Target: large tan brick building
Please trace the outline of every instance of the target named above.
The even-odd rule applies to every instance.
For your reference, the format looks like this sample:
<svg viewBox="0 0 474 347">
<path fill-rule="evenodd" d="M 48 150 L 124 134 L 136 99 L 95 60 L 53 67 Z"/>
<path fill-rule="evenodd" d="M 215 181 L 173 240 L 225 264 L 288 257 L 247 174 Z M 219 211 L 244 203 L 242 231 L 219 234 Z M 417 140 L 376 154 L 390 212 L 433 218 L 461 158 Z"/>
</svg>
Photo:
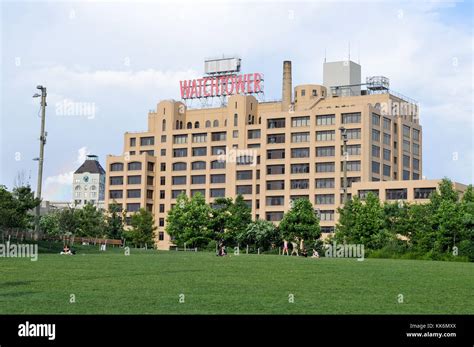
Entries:
<svg viewBox="0 0 474 347">
<path fill-rule="evenodd" d="M 166 215 L 182 190 L 190 196 L 200 191 L 209 202 L 220 196 L 233 197 L 240 193 L 251 207 L 253 217 L 278 222 L 291 205 L 291 200 L 300 197 L 308 197 L 320 214 L 322 232 L 333 232 L 337 217 L 337 209 L 343 200 L 343 143 L 341 126 L 347 130 L 347 172 L 349 197 L 367 189 L 379 189 L 384 199 L 416 199 L 414 189 L 418 187 L 417 196 L 427 198 L 422 193 L 437 186 L 436 181 L 419 181 L 422 177 L 422 134 L 416 103 L 388 89 L 388 80 L 382 77 L 369 78 L 365 84 L 360 83 L 360 66 L 352 62 L 338 62 L 325 65 L 325 80 L 333 85 L 305 84 L 292 87 L 291 76 L 291 62 L 283 62 L 282 100 L 277 102 L 261 102 L 253 95 L 229 95 L 225 107 L 190 109 L 182 101 L 166 100 L 159 102 L 156 108 L 148 114 L 148 131 L 136 133 L 125 132 L 123 155 L 107 157 L 106 206 L 114 201 L 131 213 L 142 207 L 153 212 L 157 225 L 157 244 L 160 249 L 168 249 L 171 241 L 165 230 Z M 394 189 L 408 189 L 410 194 L 394 190 L 384 181 L 398 181 Z M 343 85 L 334 85 L 341 80 Z"/>
</svg>

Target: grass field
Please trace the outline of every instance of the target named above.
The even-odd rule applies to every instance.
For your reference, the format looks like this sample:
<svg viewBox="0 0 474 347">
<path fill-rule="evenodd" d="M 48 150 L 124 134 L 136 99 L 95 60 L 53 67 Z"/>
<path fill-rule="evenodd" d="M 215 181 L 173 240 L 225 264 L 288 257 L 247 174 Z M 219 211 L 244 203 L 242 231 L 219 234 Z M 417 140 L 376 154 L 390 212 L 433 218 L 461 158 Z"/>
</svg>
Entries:
<svg viewBox="0 0 474 347">
<path fill-rule="evenodd" d="M 317 259 L 268 255 L 248 255 L 217 257 L 212 253 L 139 251 L 132 249 L 130 256 L 125 256 L 119 248 L 100 254 L 93 252 L 80 252 L 74 256 L 61 256 L 57 254 L 40 254 L 37 262 L 16 258 L 0 258 L 0 314 L 160 314 L 345 314 L 454 314 L 461 313 L 474 314 L 474 263 L 464 263 L 404 260 L 366 259 L 361 262 L 351 259 Z M 184 294 L 184 303 L 179 302 L 179 294 Z M 294 294 L 294 303 L 289 302 L 289 294 Z M 70 303 L 71 294 L 75 295 L 75 303 Z M 403 303 L 398 302 L 399 294 L 403 295 Z"/>
</svg>

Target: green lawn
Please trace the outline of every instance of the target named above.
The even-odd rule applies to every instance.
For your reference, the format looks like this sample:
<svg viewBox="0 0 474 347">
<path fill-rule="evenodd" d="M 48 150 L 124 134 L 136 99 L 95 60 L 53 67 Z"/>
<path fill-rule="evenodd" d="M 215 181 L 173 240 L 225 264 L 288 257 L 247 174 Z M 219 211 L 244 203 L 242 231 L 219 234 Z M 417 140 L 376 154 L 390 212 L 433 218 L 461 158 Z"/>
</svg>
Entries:
<svg viewBox="0 0 474 347">
<path fill-rule="evenodd" d="M 198 314 L 298 314 L 393 314 L 398 313 L 419 314 L 474 313 L 474 263 L 465 263 L 401 260 L 366 259 L 361 262 L 351 259 L 317 259 L 268 255 L 234 255 L 222 258 L 209 253 L 140 251 L 132 249 L 130 257 L 123 255 L 123 249 L 110 249 L 104 254 L 79 252 L 76 256 L 61 256 L 57 254 L 40 254 L 38 261 L 32 262 L 28 259 L 0 258 L 0 314 L 39 314 L 43 313 L 74 314 L 82 313 L 99 314 L 177 314 L 181 313 Z M 185 303 L 179 303 L 179 294 L 184 294 Z M 75 294 L 76 302 L 70 303 L 70 294 Z M 403 294 L 404 302 L 398 303 L 398 294 Z M 294 303 L 289 303 L 289 294 L 294 294 Z"/>
</svg>

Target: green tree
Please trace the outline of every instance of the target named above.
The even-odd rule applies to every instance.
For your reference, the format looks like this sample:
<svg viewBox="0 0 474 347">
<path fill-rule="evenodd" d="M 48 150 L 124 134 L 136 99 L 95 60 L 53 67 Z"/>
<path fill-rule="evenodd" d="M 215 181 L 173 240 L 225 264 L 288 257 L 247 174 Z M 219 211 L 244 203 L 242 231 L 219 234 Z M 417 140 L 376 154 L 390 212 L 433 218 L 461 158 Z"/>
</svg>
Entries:
<svg viewBox="0 0 474 347">
<path fill-rule="evenodd" d="M 30 186 L 15 187 L 12 192 L 9 192 L 5 186 L 1 184 L 0 189 L 0 226 L 10 228 L 21 228 L 25 229 L 33 227 L 34 215 L 30 212 L 40 204 L 40 199 L 35 198 Z"/>
<path fill-rule="evenodd" d="M 237 244 L 237 237 L 241 232 L 245 230 L 251 221 L 251 209 L 245 202 L 241 194 L 239 194 L 234 201 L 230 198 L 217 198 L 212 205 L 212 218 L 210 222 L 210 226 L 214 234 L 213 238 L 217 241 L 223 241 L 227 244 Z"/>
<path fill-rule="evenodd" d="M 190 247 L 206 247 L 212 239 L 212 230 L 210 227 L 210 219 L 212 215 L 211 207 L 206 203 L 204 197 L 199 192 L 190 199 L 183 193 L 177 197 L 177 203 L 169 212 L 167 216 L 167 221 L 166 230 L 169 235 L 174 238 L 176 244 L 181 246 L 185 243 Z"/>
<path fill-rule="evenodd" d="M 71 207 L 60 210 L 58 213 L 59 233 L 69 235 L 76 234 L 76 229 L 78 229 L 80 222 L 78 216 L 78 211 L 74 207 Z"/>
<path fill-rule="evenodd" d="M 105 237 L 105 220 L 103 212 L 95 206 L 88 203 L 83 208 L 76 211 L 77 215 L 77 220 L 76 235 L 83 237 Z"/>
<path fill-rule="evenodd" d="M 124 212 L 122 212 L 121 208 L 118 204 L 114 202 L 114 203 L 110 204 L 108 210 L 108 214 L 106 217 L 106 222 L 105 231 L 108 238 L 113 239 L 118 239 L 122 238 L 124 230 Z"/>
<path fill-rule="evenodd" d="M 156 230 L 156 226 L 154 224 L 153 214 L 142 207 L 138 212 L 134 213 L 131 218 L 131 229 L 126 231 L 125 233 L 127 240 L 131 242 L 135 246 L 154 245 L 154 231 Z"/>
<path fill-rule="evenodd" d="M 258 220 L 250 222 L 245 229 L 240 231 L 237 236 L 237 241 L 242 245 L 250 245 L 261 248 L 265 249 L 269 249 L 272 245 L 276 245 L 281 243 L 281 237 L 277 229 L 273 223 L 269 221 L 258 219 Z"/>
<path fill-rule="evenodd" d="M 52 212 L 46 215 L 41 216 L 39 226 L 40 224 L 40 230 L 45 233 L 52 236 L 56 236 L 61 234 L 59 226 L 59 212 L 55 211 Z"/>
<path fill-rule="evenodd" d="M 293 205 L 289 211 L 285 213 L 280 223 L 279 228 L 284 239 L 290 241 L 304 240 L 307 244 L 312 244 L 319 238 L 321 233 L 320 230 L 319 220 L 315 213 L 313 206 L 309 200 L 305 198 L 301 198 L 293 201 Z"/>
</svg>

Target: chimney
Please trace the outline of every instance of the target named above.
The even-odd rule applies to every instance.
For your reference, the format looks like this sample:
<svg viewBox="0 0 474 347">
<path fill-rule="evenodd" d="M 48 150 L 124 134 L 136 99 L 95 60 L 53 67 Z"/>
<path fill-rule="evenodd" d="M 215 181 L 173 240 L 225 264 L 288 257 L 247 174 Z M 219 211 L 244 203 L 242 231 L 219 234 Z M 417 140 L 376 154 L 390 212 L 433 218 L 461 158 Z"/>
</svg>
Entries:
<svg viewBox="0 0 474 347">
<path fill-rule="evenodd" d="M 292 76 L 291 61 L 284 61 L 283 64 L 283 70 L 282 93 L 282 104 L 281 102 L 282 111 L 288 111 L 292 102 Z"/>
</svg>

